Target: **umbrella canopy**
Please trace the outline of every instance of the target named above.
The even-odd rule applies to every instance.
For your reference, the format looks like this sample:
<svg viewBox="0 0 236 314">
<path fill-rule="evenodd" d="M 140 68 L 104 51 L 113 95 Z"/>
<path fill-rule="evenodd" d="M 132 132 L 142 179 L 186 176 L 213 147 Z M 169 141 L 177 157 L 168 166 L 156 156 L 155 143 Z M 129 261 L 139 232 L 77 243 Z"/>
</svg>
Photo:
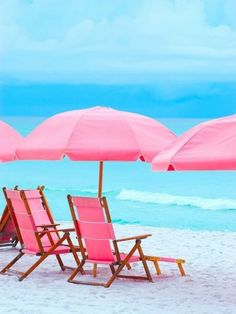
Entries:
<svg viewBox="0 0 236 314">
<path fill-rule="evenodd" d="M 69 159 L 77 161 L 134 161 L 140 159 L 149 162 L 162 150 L 176 138 L 174 134 L 164 126 L 155 120 L 142 115 L 120 111 L 104 107 L 94 107 L 89 109 L 69 111 L 53 116 L 42 123 L 25 138 L 24 142 L 17 150 L 17 155 L 19 159 L 26 159 L 57 160 L 67 156 Z"/>
<path fill-rule="evenodd" d="M 55 115 L 45 121 L 41 124 L 26 137 L 23 143 L 17 150 L 18 159 L 57 160 L 66 156 L 70 159 L 76 161 L 135 161 L 139 159 L 150 163 L 154 156 L 170 144 L 176 137 L 169 129 L 155 120 L 142 115 L 120 111 L 105 107 L 95 107 L 87 109 L 70 111 Z M 100 162 L 100 183 L 101 185 L 102 165 Z"/>
<path fill-rule="evenodd" d="M 212 120 L 202 123 L 190 129 L 181 136 L 168 148 L 155 157 L 152 163 L 153 170 L 165 171 L 178 170 L 236 170 L 236 115 L 230 116 Z"/>
<path fill-rule="evenodd" d="M 0 162 L 4 162 L 11 161 L 15 159 L 15 150 L 17 146 L 18 145 L 22 142 L 23 138 L 19 133 L 10 126 L 4 122 L 0 120 Z"/>
</svg>

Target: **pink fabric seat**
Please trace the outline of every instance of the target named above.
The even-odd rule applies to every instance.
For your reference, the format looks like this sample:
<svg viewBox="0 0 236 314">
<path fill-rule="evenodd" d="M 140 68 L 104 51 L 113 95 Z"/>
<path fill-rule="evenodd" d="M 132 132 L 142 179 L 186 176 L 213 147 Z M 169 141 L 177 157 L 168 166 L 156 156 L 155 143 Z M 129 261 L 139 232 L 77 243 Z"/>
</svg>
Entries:
<svg viewBox="0 0 236 314">
<path fill-rule="evenodd" d="M 140 261 L 140 257 L 138 256 L 133 255 L 130 259 L 129 262 L 136 262 Z M 127 256 L 127 254 L 121 253 L 120 254 L 121 260 L 123 261 Z"/>
<path fill-rule="evenodd" d="M 111 262 L 112 261 L 107 261 L 95 260 L 87 259 L 86 261 L 90 263 L 101 264 L 110 264 Z M 140 260 L 140 257 L 138 256 L 132 256 L 129 260 L 130 263 L 137 262 L 141 261 Z M 120 254 L 121 261 L 124 261 L 127 256 L 127 254 L 121 253 Z"/>
<path fill-rule="evenodd" d="M 158 257 L 158 261 L 166 262 L 175 263 L 177 262 L 177 259 L 173 258 L 162 257 Z"/>
<path fill-rule="evenodd" d="M 87 259 L 86 262 L 98 264 L 111 264 L 111 261 L 108 260 L 108 261 L 95 260 Z M 138 256 L 132 256 L 129 260 L 130 263 L 136 262 L 140 261 L 140 257 Z M 120 253 L 121 261 L 125 261 L 124 260 L 127 256 L 127 254 L 121 254 Z"/>
<path fill-rule="evenodd" d="M 82 197 L 78 197 L 74 196 L 73 199 L 74 205 L 78 208 L 80 208 L 80 212 L 79 210 L 78 214 L 81 221 L 100 222 L 104 222 L 108 219 L 105 219 L 104 210 L 102 206 L 101 202 L 99 198 Z"/>
<path fill-rule="evenodd" d="M 67 246 L 65 246 L 61 245 L 63 246 L 59 246 L 50 254 L 52 255 L 59 254 L 63 254 L 70 253 L 71 251 L 69 247 Z M 40 251 L 36 250 L 22 249 L 22 252 L 25 254 L 39 255 L 41 254 Z M 50 250 L 51 246 L 47 246 L 49 247 L 44 247 L 44 251 L 47 252 Z"/>
</svg>

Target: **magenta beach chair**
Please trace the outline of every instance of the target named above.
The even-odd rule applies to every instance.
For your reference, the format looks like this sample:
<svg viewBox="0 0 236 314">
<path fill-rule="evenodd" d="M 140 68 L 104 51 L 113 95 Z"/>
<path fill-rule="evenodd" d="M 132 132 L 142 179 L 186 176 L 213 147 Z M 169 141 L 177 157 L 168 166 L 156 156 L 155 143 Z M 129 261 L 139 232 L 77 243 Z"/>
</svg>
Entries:
<svg viewBox="0 0 236 314">
<path fill-rule="evenodd" d="M 15 217 L 22 240 L 22 247 L 18 255 L 8 264 L 1 270 L 2 274 L 10 272 L 11 267 L 25 254 L 34 255 L 40 258 L 25 272 L 18 272 L 20 282 L 25 278 L 50 255 L 55 255 L 62 270 L 66 270 L 61 260 L 60 255 L 63 254 L 72 253 L 72 254 L 77 265 L 81 263 L 76 253 L 77 249 L 74 247 L 70 237 L 70 232 L 74 231 L 74 229 L 55 229 L 55 225 L 47 224 L 36 224 L 39 222 L 44 222 L 46 215 L 43 219 L 43 213 L 40 208 L 38 212 L 35 207 L 32 211 L 30 206 L 36 206 L 36 202 L 33 200 L 38 198 L 37 191 L 28 191 L 8 190 L 4 187 L 3 191 L 9 208 L 13 216 Z M 64 233 L 62 237 L 59 236 L 59 231 Z"/>
<path fill-rule="evenodd" d="M 152 278 L 144 256 L 140 241 L 152 235 L 148 234 L 120 239 L 116 239 L 115 236 L 112 223 L 110 221 L 106 221 L 106 218 L 99 208 L 103 208 L 109 213 L 105 198 L 95 198 L 73 197 L 69 195 L 68 200 L 72 217 L 77 235 L 82 256 L 82 260 L 79 266 L 72 273 L 68 280 L 69 282 L 79 284 L 86 284 L 103 286 L 108 288 L 116 278 L 120 278 L 143 279 L 152 282 Z M 81 270 L 85 263 L 100 264 L 109 265 L 112 274 L 108 281 L 104 283 L 87 281 L 79 281 L 74 279 Z M 141 276 L 121 275 L 120 273 L 124 267 L 133 262 L 141 262 L 145 270 L 146 276 Z M 118 243 L 132 240 L 136 241 L 128 254 L 121 253 L 119 250 Z M 133 254 L 138 253 L 138 256 Z"/>
</svg>

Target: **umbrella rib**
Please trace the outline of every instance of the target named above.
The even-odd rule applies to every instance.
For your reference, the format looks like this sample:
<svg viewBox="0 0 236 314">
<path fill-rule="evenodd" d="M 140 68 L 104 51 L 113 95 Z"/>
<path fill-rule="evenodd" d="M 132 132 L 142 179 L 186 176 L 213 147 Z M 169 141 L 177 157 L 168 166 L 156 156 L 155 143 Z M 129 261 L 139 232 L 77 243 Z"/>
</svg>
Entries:
<svg viewBox="0 0 236 314">
<path fill-rule="evenodd" d="M 191 140 L 192 139 L 203 129 L 198 126 L 200 125 L 195 126 L 196 129 L 198 129 L 195 133 L 190 136 L 187 141 L 186 140 L 182 146 L 182 144 L 177 142 L 178 145 L 175 145 L 178 147 L 177 150 L 175 150 L 174 154 L 172 154 L 170 159 L 169 160 L 168 164 L 171 164 L 171 160 L 177 155 L 180 150 L 188 144 Z M 173 147 L 170 146 L 169 151 L 170 149 L 170 153 L 174 148 L 175 146 Z M 186 132 L 188 132 L 187 130 Z M 158 155 L 157 156 L 158 158 Z"/>
<path fill-rule="evenodd" d="M 80 119 L 81 121 L 82 117 L 88 112 L 83 112 L 76 120 L 75 124 L 72 129 L 71 134 L 67 142 L 67 144 L 69 144 L 71 139 L 72 138 L 74 129 L 77 125 Z M 69 151 L 68 149 L 66 153 L 65 151 L 65 156 L 66 154 L 68 158 L 68 151 Z"/>
<path fill-rule="evenodd" d="M 131 126 L 129 122 L 128 124 L 127 117 L 125 115 L 121 114 L 120 116 L 125 120 L 128 126 L 131 131 L 131 133 L 135 134 L 134 130 L 133 129 L 132 124 Z M 137 136 L 134 136 L 135 142 L 136 142 L 139 149 L 139 153 L 140 151 L 138 158 L 135 160 L 140 159 L 141 155 L 142 156 L 140 144 L 138 141 L 139 140 L 135 137 Z"/>
</svg>

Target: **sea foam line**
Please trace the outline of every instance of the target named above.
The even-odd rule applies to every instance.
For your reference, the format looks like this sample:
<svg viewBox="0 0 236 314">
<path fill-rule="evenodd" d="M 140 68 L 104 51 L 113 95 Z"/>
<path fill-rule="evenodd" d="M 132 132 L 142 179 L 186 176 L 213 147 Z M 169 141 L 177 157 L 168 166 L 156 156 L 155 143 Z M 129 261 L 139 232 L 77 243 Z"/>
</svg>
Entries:
<svg viewBox="0 0 236 314">
<path fill-rule="evenodd" d="M 194 196 L 187 196 L 173 195 L 164 193 L 150 192 L 146 192 L 135 190 L 130 190 L 124 189 L 117 195 L 117 199 L 121 200 L 132 201 L 147 203 L 159 204 L 168 205 L 187 206 L 210 210 L 223 210 L 236 209 L 236 200 L 231 199 L 215 198 L 206 198 Z"/>
<path fill-rule="evenodd" d="M 84 193 L 95 194 L 95 196 L 98 192 L 98 188 L 97 187 L 91 188 L 88 187 L 88 188 L 69 187 L 48 187 L 48 185 L 45 189 L 48 191 L 53 192 L 66 192 L 71 191 L 75 192 L 79 194 L 80 193 Z M 114 190 L 105 189 L 104 188 L 103 193 L 113 193 L 116 191 Z"/>
</svg>

